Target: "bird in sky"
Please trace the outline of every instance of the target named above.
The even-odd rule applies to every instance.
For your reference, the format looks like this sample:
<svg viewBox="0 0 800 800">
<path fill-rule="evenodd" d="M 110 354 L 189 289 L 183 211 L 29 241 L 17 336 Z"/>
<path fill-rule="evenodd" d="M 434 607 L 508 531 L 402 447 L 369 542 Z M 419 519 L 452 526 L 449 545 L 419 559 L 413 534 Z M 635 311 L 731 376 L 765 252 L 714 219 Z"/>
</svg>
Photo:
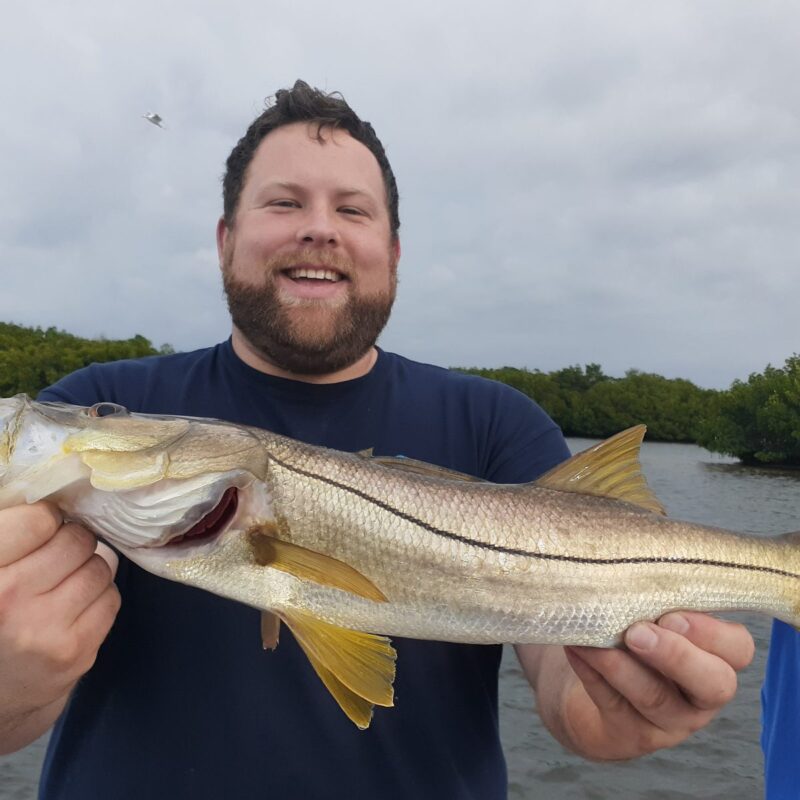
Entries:
<svg viewBox="0 0 800 800">
<path fill-rule="evenodd" d="M 147 112 L 141 116 L 143 117 L 153 124 L 163 129 L 164 127 L 162 124 L 162 117 L 157 113 L 151 112 Z"/>
</svg>

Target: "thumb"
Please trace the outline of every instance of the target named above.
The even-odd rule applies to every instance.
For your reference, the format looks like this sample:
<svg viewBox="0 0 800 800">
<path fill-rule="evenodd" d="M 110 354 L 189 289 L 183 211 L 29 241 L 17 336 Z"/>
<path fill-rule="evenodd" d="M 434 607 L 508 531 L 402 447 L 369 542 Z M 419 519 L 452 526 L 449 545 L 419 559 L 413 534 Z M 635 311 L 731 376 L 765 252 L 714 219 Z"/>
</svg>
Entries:
<svg viewBox="0 0 800 800">
<path fill-rule="evenodd" d="M 103 558 L 108 564 L 112 574 L 112 579 L 115 577 L 117 570 L 119 560 L 117 555 L 109 546 L 102 542 L 98 541 L 95 551 L 95 553 Z"/>
</svg>

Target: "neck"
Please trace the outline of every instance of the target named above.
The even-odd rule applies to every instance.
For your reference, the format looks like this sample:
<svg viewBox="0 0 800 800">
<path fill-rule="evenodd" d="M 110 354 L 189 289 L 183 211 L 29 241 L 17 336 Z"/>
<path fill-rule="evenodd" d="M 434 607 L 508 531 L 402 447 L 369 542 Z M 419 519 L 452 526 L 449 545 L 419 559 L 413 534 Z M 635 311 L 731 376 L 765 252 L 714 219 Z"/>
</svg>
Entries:
<svg viewBox="0 0 800 800">
<path fill-rule="evenodd" d="M 255 349 L 239 330 L 234 326 L 232 332 L 232 343 L 233 349 L 237 356 L 249 366 L 263 373 L 277 377 L 304 382 L 318 384 L 328 384 L 352 380 L 366 375 L 373 367 L 377 359 L 377 349 L 373 346 L 355 362 L 340 370 L 329 373 L 309 375 L 300 374 L 288 371 L 268 360 L 262 353 Z"/>
</svg>

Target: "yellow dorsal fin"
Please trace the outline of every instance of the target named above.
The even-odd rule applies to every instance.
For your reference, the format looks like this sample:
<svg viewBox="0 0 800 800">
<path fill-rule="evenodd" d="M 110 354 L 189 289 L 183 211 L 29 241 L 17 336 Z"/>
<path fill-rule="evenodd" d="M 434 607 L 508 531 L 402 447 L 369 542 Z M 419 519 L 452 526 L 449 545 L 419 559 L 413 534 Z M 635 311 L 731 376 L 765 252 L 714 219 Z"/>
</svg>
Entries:
<svg viewBox="0 0 800 800">
<path fill-rule="evenodd" d="M 639 425 L 623 431 L 608 439 L 578 454 L 552 469 L 534 482 L 536 486 L 546 488 L 608 497 L 625 501 L 652 512 L 666 514 L 665 509 L 649 488 L 641 471 L 639 451 L 646 429 L 645 425 Z"/>
<path fill-rule="evenodd" d="M 418 474 L 441 479 L 477 482 L 483 480 L 474 476 L 407 457 L 373 456 L 370 461 L 395 470 Z"/>
<path fill-rule="evenodd" d="M 386 596 L 364 575 L 340 560 L 277 538 L 278 526 L 270 522 L 251 527 L 247 532 L 248 540 L 256 563 L 262 566 L 269 566 L 288 573 L 296 577 L 345 591 L 376 602 L 387 602 Z"/>
<path fill-rule="evenodd" d="M 396 654 L 388 638 L 343 628 L 323 621 L 309 613 L 295 610 L 289 612 L 281 612 L 281 616 L 306 654 L 316 672 L 349 718 L 361 729 L 368 727 L 372 714 L 372 705 L 392 706 Z"/>
<path fill-rule="evenodd" d="M 279 641 L 280 619 L 276 614 L 268 611 L 262 611 L 260 627 L 261 632 L 262 644 L 265 650 L 274 650 L 277 646 Z"/>
</svg>

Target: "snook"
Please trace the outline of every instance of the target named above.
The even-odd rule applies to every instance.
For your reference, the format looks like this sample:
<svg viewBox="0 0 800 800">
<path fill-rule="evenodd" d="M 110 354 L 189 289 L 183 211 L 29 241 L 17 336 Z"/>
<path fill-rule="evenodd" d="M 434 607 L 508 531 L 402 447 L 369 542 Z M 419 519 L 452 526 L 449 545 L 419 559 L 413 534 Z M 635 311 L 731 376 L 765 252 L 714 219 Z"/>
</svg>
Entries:
<svg viewBox="0 0 800 800">
<path fill-rule="evenodd" d="M 395 654 L 385 635 L 479 643 L 550 643 L 613 646 L 631 623 L 678 609 L 759 611 L 796 625 L 800 624 L 800 534 L 765 539 L 667 519 L 640 472 L 638 453 L 645 427 L 632 428 L 576 456 L 530 485 L 496 485 L 411 460 L 344 453 L 307 445 L 265 431 L 213 420 L 133 414 L 109 402 L 87 408 L 35 402 L 21 396 L 0 401 L 0 507 L 46 499 L 56 502 L 68 518 L 82 522 L 147 571 L 261 608 L 264 646 L 276 646 L 280 619 L 287 623 L 323 681 L 350 718 L 361 728 L 368 726 L 374 704 L 391 706 Z"/>
</svg>

